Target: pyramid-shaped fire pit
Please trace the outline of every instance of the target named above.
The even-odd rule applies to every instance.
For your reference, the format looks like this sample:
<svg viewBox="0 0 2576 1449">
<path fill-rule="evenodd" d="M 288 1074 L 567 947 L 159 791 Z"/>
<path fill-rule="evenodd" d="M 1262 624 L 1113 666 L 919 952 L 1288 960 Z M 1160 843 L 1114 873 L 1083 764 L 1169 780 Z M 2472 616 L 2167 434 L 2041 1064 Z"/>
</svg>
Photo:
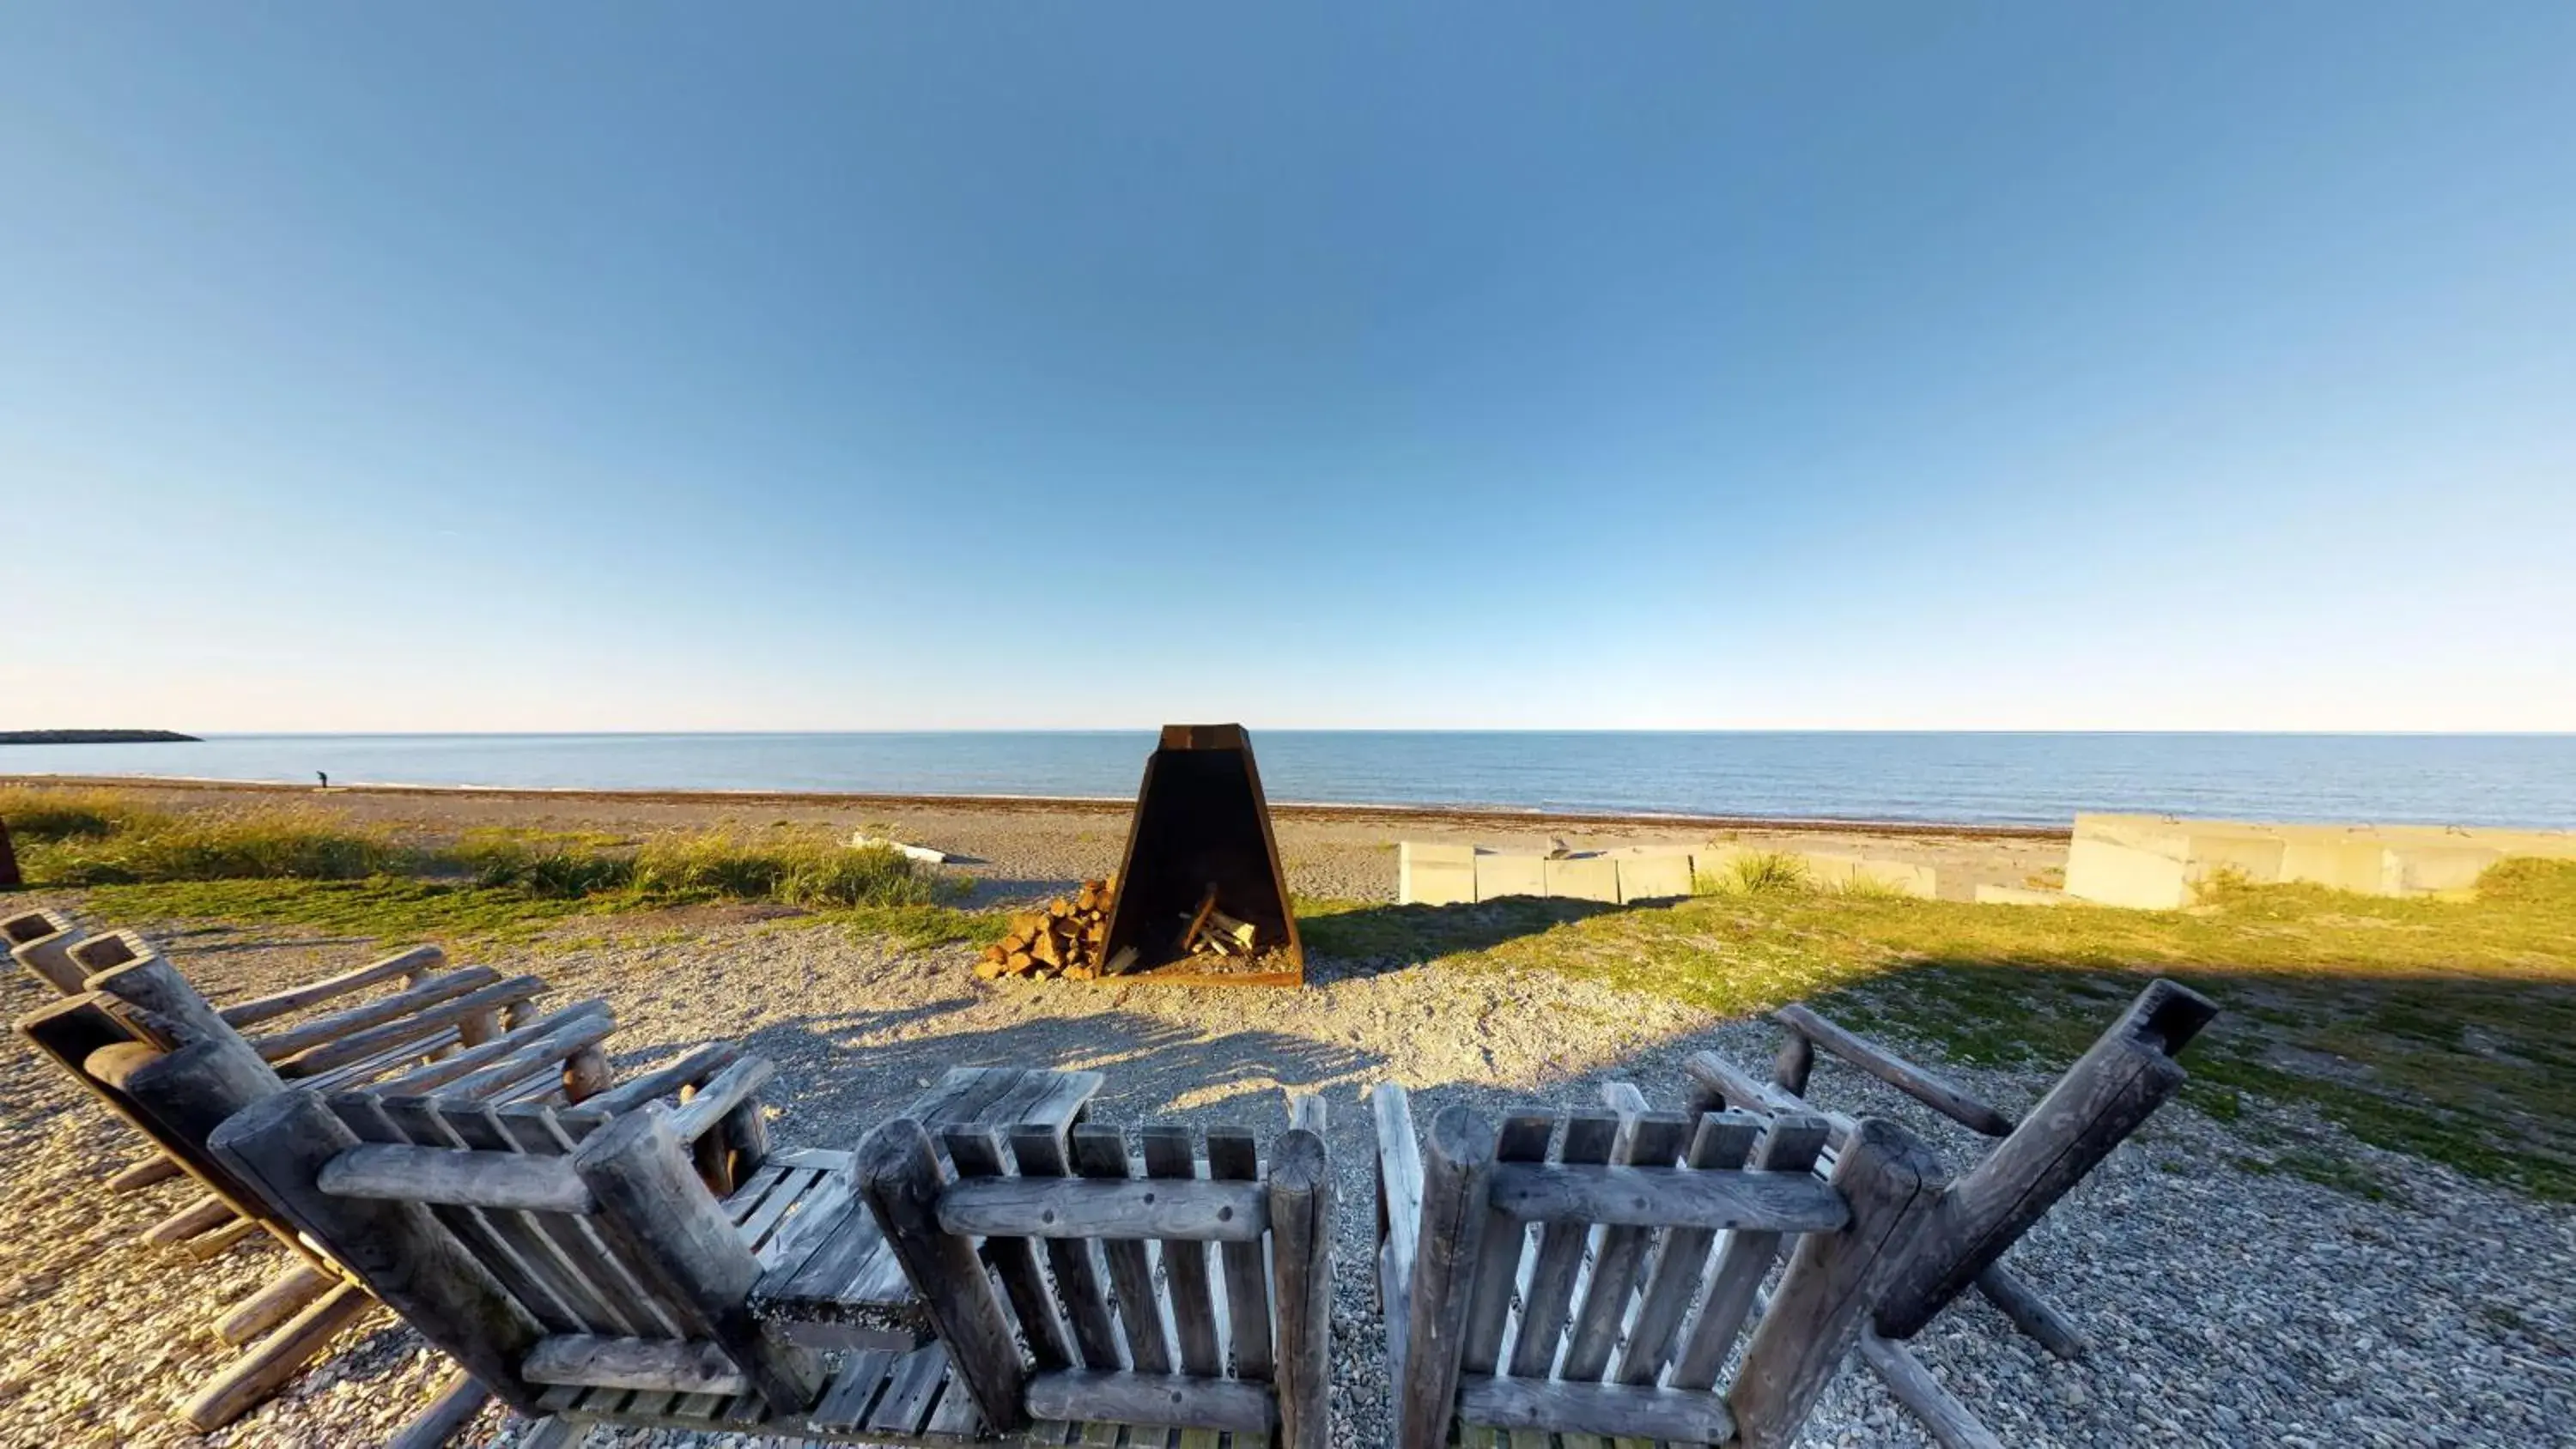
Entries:
<svg viewBox="0 0 2576 1449">
<path fill-rule="evenodd" d="M 1302 986 L 1303 953 L 1248 735 L 1239 724 L 1167 725 L 1147 762 L 1101 944 L 1103 974 L 1126 982 Z"/>
</svg>

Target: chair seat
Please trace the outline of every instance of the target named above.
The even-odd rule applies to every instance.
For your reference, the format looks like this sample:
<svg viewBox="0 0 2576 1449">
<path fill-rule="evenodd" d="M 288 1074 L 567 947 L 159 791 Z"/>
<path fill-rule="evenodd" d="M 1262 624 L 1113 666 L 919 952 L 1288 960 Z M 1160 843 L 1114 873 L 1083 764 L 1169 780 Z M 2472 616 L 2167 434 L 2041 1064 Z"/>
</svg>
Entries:
<svg viewBox="0 0 2576 1449">
<path fill-rule="evenodd" d="M 568 1420 L 727 1433 L 770 1433 L 825 1441 L 952 1448 L 965 1445 L 1082 1446 L 1086 1449 L 1269 1449 L 1269 1436 L 1214 1430 L 1039 1420 L 1017 1435 L 996 1435 L 985 1426 L 965 1388 L 951 1370 L 945 1348 L 934 1343 L 910 1351 L 870 1350 L 849 1354 L 836 1368 L 814 1410 L 804 1415 L 774 1415 L 760 1395 L 685 1395 L 645 1391 L 557 1386 L 540 1395 L 541 1407 Z"/>
<path fill-rule="evenodd" d="M 809 1233 L 838 1219 L 853 1202 L 853 1153 L 819 1149 L 794 1149 L 774 1154 L 721 1204 L 765 1270 L 775 1266 L 789 1250 L 808 1240 Z"/>
<path fill-rule="evenodd" d="M 1698 1440 L 1681 1441 L 1530 1430 L 1505 1430 L 1483 1425 L 1471 1425 L 1460 1419 L 1452 1421 L 1448 1443 L 1463 1449 L 1712 1449 Z"/>
</svg>

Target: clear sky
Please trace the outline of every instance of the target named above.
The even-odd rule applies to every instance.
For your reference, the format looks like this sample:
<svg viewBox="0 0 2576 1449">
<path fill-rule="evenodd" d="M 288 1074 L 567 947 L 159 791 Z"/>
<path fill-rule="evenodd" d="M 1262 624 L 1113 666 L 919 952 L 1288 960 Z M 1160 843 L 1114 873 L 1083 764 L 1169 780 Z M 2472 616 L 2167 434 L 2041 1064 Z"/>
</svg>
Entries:
<svg viewBox="0 0 2576 1449">
<path fill-rule="evenodd" d="M 0 724 L 371 730 L 1125 726 L 1208 716 L 1274 726 L 2576 729 L 2576 4 L 1351 5 L 1235 6 L 126 4 L 25 0 L 0 19 Z"/>
</svg>

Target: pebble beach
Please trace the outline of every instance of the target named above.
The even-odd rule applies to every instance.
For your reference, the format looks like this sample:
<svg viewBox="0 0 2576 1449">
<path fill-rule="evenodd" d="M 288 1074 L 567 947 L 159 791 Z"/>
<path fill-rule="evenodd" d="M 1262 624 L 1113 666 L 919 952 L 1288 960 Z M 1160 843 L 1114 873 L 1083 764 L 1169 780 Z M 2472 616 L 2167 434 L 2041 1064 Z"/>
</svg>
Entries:
<svg viewBox="0 0 2576 1449">
<path fill-rule="evenodd" d="M 1379 1080 L 1407 1084 L 1420 1117 L 1456 1101 L 1490 1113 L 1524 1103 L 1591 1104 L 1606 1081 L 1634 1082 L 1657 1107 L 1680 1105 L 1683 1056 L 1708 1047 L 1757 1063 L 1776 1045 L 1771 1028 L 1544 972 L 1473 971 L 1398 959 L 1315 959 L 1303 992 L 975 981 L 970 945 L 917 948 L 762 912 L 697 909 L 583 938 L 457 954 L 459 959 L 545 975 L 559 1001 L 604 995 L 617 1009 L 616 1065 L 631 1071 L 711 1038 L 731 1038 L 778 1063 L 772 1135 L 779 1144 L 846 1147 L 953 1064 L 1043 1065 L 1105 1072 L 1099 1119 L 1284 1126 L 1287 1093 L 1326 1098 L 1339 1195 L 1335 1288 L 1335 1443 L 1385 1442 L 1385 1375 L 1370 1272 L 1370 1130 L 1361 1094 Z M 2085 1360 L 2052 1360 L 1973 1297 L 1953 1307 L 1915 1345 L 1933 1371 L 2013 1445 L 2522 1445 L 2576 1443 L 2576 1215 L 2407 1159 L 2388 1159 L 2406 1192 L 2373 1202 L 2290 1176 L 2237 1171 L 2232 1127 L 2168 1106 L 2016 1249 L 2011 1262 L 2095 1338 Z M 134 1235 L 182 1203 L 178 1184 L 112 1197 L 102 1179 L 135 1152 L 131 1134 L 24 1048 L 0 1055 L 0 1203 L 15 1227 L 0 1249 L 0 1444 L 331 1445 L 377 1442 L 430 1400 L 447 1366 L 381 1309 L 346 1335 L 336 1356 L 230 1429 L 200 1438 L 168 1409 L 225 1356 L 207 1327 L 217 1312 L 278 1269 L 282 1251 L 255 1243 L 203 1265 L 144 1249 Z M 646 829 L 729 816 L 885 827 L 980 862 L 961 867 L 991 900 L 1031 899 L 1116 864 L 1123 806 L 761 805 L 345 794 L 333 806 L 423 831 L 505 823 L 572 829 Z M 1377 901 L 1392 895 L 1394 838 L 1637 843 L 1655 831 L 1468 821 L 1288 817 L 1278 827 L 1293 886 L 1303 894 Z M 351 965 L 372 947 L 292 928 L 134 921 L 219 1001 L 273 989 Z M 1838 1376 L 1800 1442 L 1815 1446 L 1920 1446 L 1931 1442 L 1863 1369 Z M 2062 842 L 1964 833 L 1873 837 L 1871 849 L 1980 860 L 1998 881 L 2047 868 Z M 1815 1095 L 1835 1109 L 1895 1116 L 1968 1162 L 1976 1140 L 1848 1072 L 1822 1068 Z M 1962 1081 L 2013 1112 L 2030 1106 L 2047 1078 L 1961 1069 Z M 750 1444 L 746 1439 L 600 1430 L 592 1444 Z M 457 1443 L 514 1444 L 527 1427 L 492 1409 Z M 32 981 L 1 987 L 13 1015 L 41 1003 Z M 76 898 L 35 892 L 26 905 L 77 908 Z"/>
</svg>

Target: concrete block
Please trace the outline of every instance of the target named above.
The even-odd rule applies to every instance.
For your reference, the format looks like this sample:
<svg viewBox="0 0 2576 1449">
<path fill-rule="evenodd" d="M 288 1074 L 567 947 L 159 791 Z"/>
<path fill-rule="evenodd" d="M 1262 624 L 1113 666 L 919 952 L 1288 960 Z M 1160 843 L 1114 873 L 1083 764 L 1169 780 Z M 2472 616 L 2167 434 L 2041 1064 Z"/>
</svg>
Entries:
<svg viewBox="0 0 2576 1449">
<path fill-rule="evenodd" d="M 1686 852 L 1642 851 L 1615 853 L 1613 857 L 1617 872 L 1618 897 L 1623 902 L 1667 899 L 1688 896 L 1693 892 L 1693 857 Z"/>
<path fill-rule="evenodd" d="M 1472 903 L 1475 899 L 1474 850 L 1473 846 L 1404 841 L 1399 843 L 1399 904 L 1442 905 Z"/>
<path fill-rule="evenodd" d="M 1546 895 L 1552 898 L 1567 898 L 1616 903 L 1620 898 L 1617 860 L 1607 855 L 1585 855 L 1566 858 L 1550 858 L 1543 861 L 1543 882 Z"/>
<path fill-rule="evenodd" d="M 2380 890 L 2383 895 L 2400 896 L 2463 894 L 2473 891 L 2482 872 L 2507 857 L 2503 850 L 2483 847 L 2407 845 L 2389 847 L 2383 851 Z"/>
<path fill-rule="evenodd" d="M 2052 907 L 2069 904 L 2072 899 L 2066 892 L 1978 882 L 1974 888 L 1974 902 L 1981 904 L 2001 904 Z"/>
<path fill-rule="evenodd" d="M 1733 882 L 1737 876 L 1737 862 L 1755 852 L 1745 846 L 1730 844 L 1709 844 L 1693 851 L 1691 861 L 1695 887 L 1702 879 L 1721 884 Z"/>
<path fill-rule="evenodd" d="M 2375 895 L 2381 891 L 2386 845 L 2376 838 L 2307 838 L 2293 838 L 2284 842 L 2279 878 L 2286 882 L 2310 883 L 2336 890 Z"/>
<path fill-rule="evenodd" d="M 1540 897 L 1546 894 L 1544 863 L 1539 856 L 1480 851 L 1474 857 L 1475 898 L 1480 902 L 1512 896 Z"/>
<path fill-rule="evenodd" d="M 1881 890 L 1928 899 L 1937 897 L 1937 872 L 1933 866 L 1834 852 L 1811 851 L 1799 853 L 1807 866 L 1810 881 L 1820 888 L 1838 890 Z"/>
<path fill-rule="evenodd" d="M 2190 903 L 2193 893 L 2182 854 L 2080 834 L 2071 843 L 2065 874 L 2066 894 L 2092 903 L 2140 909 L 2176 910 Z"/>
</svg>

